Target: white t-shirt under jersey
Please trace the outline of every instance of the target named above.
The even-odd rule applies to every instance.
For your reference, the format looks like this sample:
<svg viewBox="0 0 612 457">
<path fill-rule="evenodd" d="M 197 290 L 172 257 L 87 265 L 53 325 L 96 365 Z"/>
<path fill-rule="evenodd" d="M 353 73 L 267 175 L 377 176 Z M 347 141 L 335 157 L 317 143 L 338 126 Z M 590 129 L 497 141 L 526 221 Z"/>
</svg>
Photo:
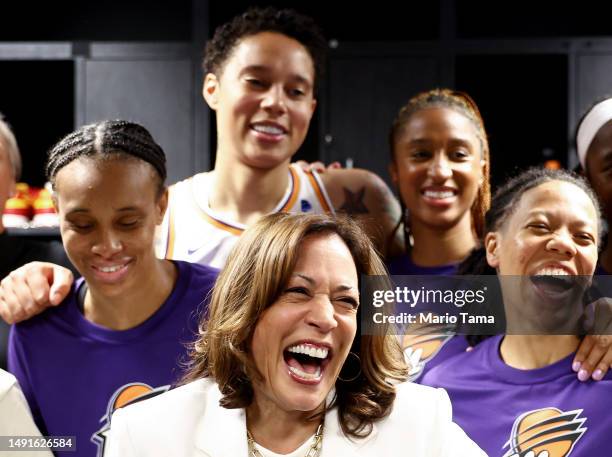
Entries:
<svg viewBox="0 0 612 457">
<path fill-rule="evenodd" d="M 198 174 L 171 186 L 169 194 L 169 205 L 162 224 L 161 236 L 157 243 L 157 255 L 161 258 L 187 261 L 211 266 L 217 268 L 223 267 L 230 252 L 239 237 L 246 228 L 244 224 L 229 220 L 214 212 L 209 205 L 209 197 L 213 181 L 211 173 L 206 172 Z M 290 165 L 289 170 L 289 182 L 285 193 L 272 212 L 309 213 L 318 214 L 335 212 L 320 177 L 314 172 L 306 172 L 296 165 Z"/>
</svg>

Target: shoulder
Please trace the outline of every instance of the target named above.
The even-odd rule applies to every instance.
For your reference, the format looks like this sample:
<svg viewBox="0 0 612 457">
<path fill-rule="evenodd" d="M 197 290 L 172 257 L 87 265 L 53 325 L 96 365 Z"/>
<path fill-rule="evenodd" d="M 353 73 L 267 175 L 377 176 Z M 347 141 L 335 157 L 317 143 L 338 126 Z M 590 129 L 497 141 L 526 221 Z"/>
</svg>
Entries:
<svg viewBox="0 0 612 457">
<path fill-rule="evenodd" d="M 452 416 L 451 404 L 448 395 L 444 390 L 409 382 L 404 382 L 396 386 L 396 398 L 392 413 L 402 416 L 408 411 L 420 411 L 419 417 L 419 421 L 424 420 L 423 412 L 428 410 L 431 414 L 425 417 L 432 420 L 443 420 L 450 421 Z"/>
<path fill-rule="evenodd" d="M 319 176 L 330 194 L 341 193 L 347 188 L 355 190 L 364 189 L 371 192 L 388 192 L 389 190 L 383 179 L 373 172 L 363 169 L 340 169 L 336 170 L 329 170 Z"/>
<path fill-rule="evenodd" d="M 174 439 L 179 440 L 183 437 L 192 436 L 199 420 L 202 416 L 207 406 L 211 389 L 217 389 L 216 384 L 211 381 L 203 379 L 176 388 L 152 398 L 130 404 L 116 411 L 113 415 L 111 421 L 111 441 L 123 441 L 131 442 L 140 447 L 137 443 L 145 443 L 163 439 L 161 434 L 166 434 Z"/>
<path fill-rule="evenodd" d="M 430 456 L 476 456 L 480 457 L 485 455 L 452 420 L 452 407 L 448 396 L 443 389 L 437 389 L 408 382 L 396 385 L 396 397 L 391 414 L 376 424 L 377 433 L 376 442 L 386 447 L 388 442 L 394 443 L 395 449 L 404 449 L 417 455 Z"/>
<path fill-rule="evenodd" d="M 30 341 L 34 334 L 40 333 L 48 336 L 49 332 L 54 333 L 57 329 L 61 332 L 76 333 L 77 329 L 76 323 L 79 313 L 76 309 L 77 291 L 80 286 L 84 281 L 83 278 L 78 278 L 73 283 L 69 292 L 61 303 L 56 306 L 50 306 L 40 313 L 13 325 L 11 329 L 12 338 L 27 335 L 28 342 L 35 346 L 40 345 L 40 340 Z"/>
<path fill-rule="evenodd" d="M 13 395 L 13 392 L 16 392 L 18 388 L 17 380 L 13 375 L 1 369 L 0 370 L 0 402 L 4 398 Z"/>
<path fill-rule="evenodd" d="M 420 382 L 425 385 L 446 388 L 450 391 L 454 392 L 458 389 L 462 390 L 469 387 L 475 381 L 479 382 L 482 381 L 491 374 L 491 368 L 486 360 L 488 352 L 491 344 L 496 345 L 496 338 L 488 338 L 478 344 L 470 351 L 465 351 L 455 354 L 430 369 L 423 377 Z"/>
<path fill-rule="evenodd" d="M 151 398 L 142 401 L 138 401 L 120 409 L 113 416 L 113 425 L 115 422 L 115 418 L 120 417 L 125 421 L 142 423 L 149 420 L 154 421 L 158 421 L 163 417 L 167 422 L 177 418 L 172 415 L 183 415 L 189 410 L 193 409 L 195 405 L 205 405 L 209 393 L 214 389 L 218 390 L 216 385 L 213 381 L 206 379 L 201 379 L 178 387 Z"/>
<path fill-rule="evenodd" d="M 196 281 L 199 283 L 209 284 L 215 281 L 219 273 L 219 269 L 207 265 L 178 260 L 172 260 L 177 266 L 180 275 L 189 275 L 192 281 Z"/>
</svg>

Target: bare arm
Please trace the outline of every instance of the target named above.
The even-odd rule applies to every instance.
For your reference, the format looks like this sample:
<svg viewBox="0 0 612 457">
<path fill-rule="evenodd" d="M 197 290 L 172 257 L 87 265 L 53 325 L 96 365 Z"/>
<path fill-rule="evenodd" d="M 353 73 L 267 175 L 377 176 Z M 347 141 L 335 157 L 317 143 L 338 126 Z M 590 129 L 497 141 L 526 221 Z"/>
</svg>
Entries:
<svg viewBox="0 0 612 457">
<path fill-rule="evenodd" d="M 401 251 L 403 244 L 402 234 L 400 230 L 390 239 L 392 231 L 401 217 L 401 212 L 399 204 L 389 188 L 381 178 L 370 171 L 359 169 L 328 170 L 321 177 L 335 209 L 339 212 L 343 212 L 355 217 L 366 231 L 383 255 L 395 254 Z"/>
</svg>

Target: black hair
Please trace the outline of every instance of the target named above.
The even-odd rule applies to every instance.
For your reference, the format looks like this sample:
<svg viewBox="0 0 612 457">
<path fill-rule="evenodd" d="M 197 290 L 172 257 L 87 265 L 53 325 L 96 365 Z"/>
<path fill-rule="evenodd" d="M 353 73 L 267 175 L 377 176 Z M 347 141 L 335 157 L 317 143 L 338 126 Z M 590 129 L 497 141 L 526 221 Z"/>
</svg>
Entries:
<svg viewBox="0 0 612 457">
<path fill-rule="evenodd" d="M 312 58 L 315 71 L 315 87 L 320 79 L 324 72 L 326 49 L 327 45 L 321 29 L 312 18 L 301 14 L 291 9 L 278 9 L 271 7 L 262 8 L 254 7 L 220 26 L 216 29 L 212 38 L 206 44 L 203 65 L 204 72 L 218 75 L 222 70 L 224 64 L 239 41 L 245 37 L 254 35 L 261 32 L 277 32 L 296 40 L 306 48 Z"/>
<path fill-rule="evenodd" d="M 561 181 L 570 183 L 578 187 L 588 195 L 596 210 L 598 218 L 598 244 L 601 237 L 601 209 L 596 195 L 584 178 L 572 172 L 564 170 L 554 170 L 543 168 L 530 168 L 511 179 L 496 191 L 493 197 L 490 209 L 486 213 L 485 220 L 484 235 L 500 229 L 503 223 L 511 216 L 522 196 L 525 192 L 549 181 Z M 470 254 L 459 266 L 459 274 L 477 275 L 496 274 L 496 270 L 489 266 L 486 260 L 486 251 L 482 242 L 482 246 L 474 250 Z"/>
<path fill-rule="evenodd" d="M 46 174 L 49 181 L 54 185 L 55 178 L 59 170 L 78 158 L 85 157 L 92 157 L 107 158 L 122 155 L 138 158 L 150 164 L 155 170 L 159 177 L 159 194 L 164 188 L 164 184 L 167 176 L 165 152 L 155 141 L 147 129 L 136 123 L 123 120 L 107 120 L 100 122 L 86 125 L 64 137 L 49 151 L 46 166 Z"/>
</svg>

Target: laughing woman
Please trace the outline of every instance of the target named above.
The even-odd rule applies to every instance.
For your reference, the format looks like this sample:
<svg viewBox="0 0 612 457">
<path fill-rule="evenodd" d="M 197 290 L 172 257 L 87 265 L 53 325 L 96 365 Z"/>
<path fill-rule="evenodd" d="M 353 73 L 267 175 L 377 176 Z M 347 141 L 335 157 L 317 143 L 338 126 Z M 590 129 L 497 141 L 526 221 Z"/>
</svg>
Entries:
<svg viewBox="0 0 612 457">
<path fill-rule="evenodd" d="M 154 234 L 156 226 L 161 223 L 167 203 L 165 156 L 148 131 L 139 125 L 124 121 L 107 121 L 83 127 L 64 138 L 50 152 L 47 165 L 47 175 L 53 185 L 63 244 L 71 261 L 82 275 L 62 304 L 12 328 L 9 343 L 9 368 L 19 380 L 38 426 L 44 435 L 76 436 L 76 452 L 58 452 L 58 456 L 84 456 L 103 455 L 112 410 L 142 394 L 166 389 L 182 376 L 178 360 L 187 353 L 184 343 L 193 341 L 197 326 L 197 309 L 211 288 L 217 270 L 202 266 L 156 259 L 154 251 Z"/>
<path fill-rule="evenodd" d="M 584 181 L 568 172 L 532 169 L 511 180 L 497 192 L 487 217 L 484 249 L 472 256 L 471 265 L 477 265 L 476 255 L 499 276 L 507 324 L 506 334 L 488 339 L 476 346 L 474 350 L 455 357 L 435 367 L 424 376 L 423 384 L 448 389 L 459 425 L 490 455 L 519 456 L 606 456 L 611 443 L 608 417 L 612 404 L 612 377 L 609 373 L 599 382 L 579 382 L 572 370 L 572 361 L 580 341 L 584 286 L 589 283 L 597 263 L 599 238 L 601 230 L 597 197 Z M 494 410 L 494 421 L 488 414 Z"/>
<path fill-rule="evenodd" d="M 360 336 L 359 331 L 360 300 L 359 291 L 360 274 L 385 274 L 385 270 L 370 241 L 352 221 L 324 216 L 275 214 L 264 218 L 247 230 L 238 242 L 215 286 L 207 320 L 201 326 L 200 337 L 195 346 L 190 382 L 158 397 L 119 410 L 113 418 L 111 434 L 111 456 L 277 456 L 368 456 L 393 455 L 446 456 L 480 456 L 484 455 L 451 420 L 451 407 L 444 392 L 401 381 L 405 379 L 406 367 L 396 338 L 392 336 Z"/>
</svg>

